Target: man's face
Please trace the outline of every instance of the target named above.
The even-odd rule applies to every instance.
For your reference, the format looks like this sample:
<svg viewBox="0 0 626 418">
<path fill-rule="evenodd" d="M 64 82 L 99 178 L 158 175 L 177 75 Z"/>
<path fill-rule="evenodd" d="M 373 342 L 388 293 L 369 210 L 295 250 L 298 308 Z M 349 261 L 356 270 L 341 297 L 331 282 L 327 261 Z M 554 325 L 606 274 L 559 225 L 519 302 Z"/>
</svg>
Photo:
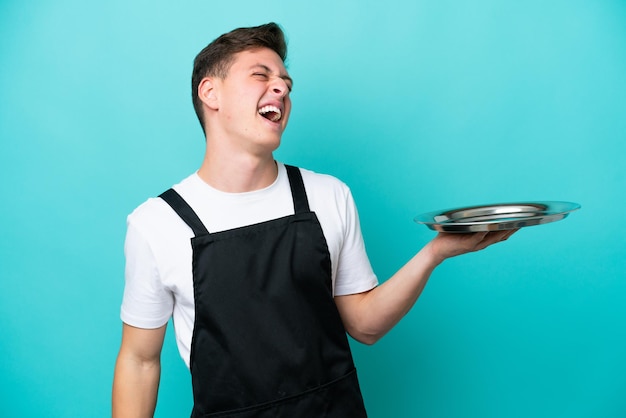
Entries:
<svg viewBox="0 0 626 418">
<path fill-rule="evenodd" d="M 271 152 L 279 146 L 282 134 L 287 125 L 291 107 L 289 95 L 292 85 L 292 81 L 288 74 L 280 57 L 273 50 L 262 48 L 237 53 L 226 77 L 216 80 L 215 89 L 218 99 L 218 117 L 221 129 L 234 144 L 252 152 Z"/>
</svg>

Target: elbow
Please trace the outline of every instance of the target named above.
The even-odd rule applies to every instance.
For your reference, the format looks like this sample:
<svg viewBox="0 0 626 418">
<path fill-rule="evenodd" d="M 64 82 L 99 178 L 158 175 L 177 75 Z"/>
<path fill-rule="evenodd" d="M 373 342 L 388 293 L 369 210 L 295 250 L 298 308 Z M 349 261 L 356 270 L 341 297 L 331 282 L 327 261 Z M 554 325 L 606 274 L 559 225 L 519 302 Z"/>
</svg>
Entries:
<svg viewBox="0 0 626 418">
<path fill-rule="evenodd" d="M 375 344 L 380 338 L 375 336 L 363 336 L 356 340 L 365 345 L 371 346 Z"/>
<path fill-rule="evenodd" d="M 373 345 L 381 339 L 384 335 L 384 333 L 380 333 L 363 330 L 350 329 L 352 330 L 347 330 L 349 335 L 355 340 L 362 344 L 370 346 Z"/>
</svg>

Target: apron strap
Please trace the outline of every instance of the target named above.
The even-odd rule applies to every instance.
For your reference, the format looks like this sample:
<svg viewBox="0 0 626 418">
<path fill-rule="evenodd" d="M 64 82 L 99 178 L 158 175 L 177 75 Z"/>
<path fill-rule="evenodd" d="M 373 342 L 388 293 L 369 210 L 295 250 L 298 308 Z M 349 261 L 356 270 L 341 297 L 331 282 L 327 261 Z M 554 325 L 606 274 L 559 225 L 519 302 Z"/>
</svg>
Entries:
<svg viewBox="0 0 626 418">
<path fill-rule="evenodd" d="M 169 189 L 158 196 L 161 198 L 172 207 L 172 208 L 192 230 L 195 236 L 206 235 L 209 233 L 197 215 L 184 199 L 173 189 Z"/>
<path fill-rule="evenodd" d="M 294 203 L 295 214 L 310 212 L 308 201 L 305 188 L 301 174 L 300 169 L 296 167 L 288 165 L 284 165 L 287 171 Z"/>
<path fill-rule="evenodd" d="M 170 188 L 159 196 L 161 198 L 172 207 L 172 208 L 192 230 L 195 236 L 210 234 L 196 213 L 182 197 L 175 190 Z M 295 214 L 310 212 L 308 201 L 304 184 L 299 168 L 289 165 L 285 165 L 289 179 L 294 205 Z"/>
</svg>

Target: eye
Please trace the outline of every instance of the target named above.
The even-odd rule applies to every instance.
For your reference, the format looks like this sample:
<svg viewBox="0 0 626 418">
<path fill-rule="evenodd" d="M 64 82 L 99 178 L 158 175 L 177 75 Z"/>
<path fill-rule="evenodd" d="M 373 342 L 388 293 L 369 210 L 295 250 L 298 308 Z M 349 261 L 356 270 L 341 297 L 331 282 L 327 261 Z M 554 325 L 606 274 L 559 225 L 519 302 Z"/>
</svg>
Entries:
<svg viewBox="0 0 626 418">
<path fill-rule="evenodd" d="M 264 80 L 266 80 L 268 79 L 268 75 L 264 73 L 260 73 L 256 72 L 258 73 L 252 73 L 253 77 Z"/>
</svg>

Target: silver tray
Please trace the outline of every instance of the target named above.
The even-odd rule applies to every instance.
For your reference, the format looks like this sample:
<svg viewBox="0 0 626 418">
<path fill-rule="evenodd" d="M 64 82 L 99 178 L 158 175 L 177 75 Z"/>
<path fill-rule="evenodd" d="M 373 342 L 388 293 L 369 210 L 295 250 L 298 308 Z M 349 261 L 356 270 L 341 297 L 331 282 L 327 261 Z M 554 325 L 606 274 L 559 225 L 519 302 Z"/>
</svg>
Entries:
<svg viewBox="0 0 626 418">
<path fill-rule="evenodd" d="M 467 207 L 426 213 L 416 216 L 413 221 L 425 225 L 431 229 L 442 232 L 452 232 L 461 233 L 508 230 L 554 222 L 565 218 L 573 211 L 580 209 L 580 205 L 576 203 L 557 201 L 542 201 L 540 202 L 508 203 Z"/>
</svg>

